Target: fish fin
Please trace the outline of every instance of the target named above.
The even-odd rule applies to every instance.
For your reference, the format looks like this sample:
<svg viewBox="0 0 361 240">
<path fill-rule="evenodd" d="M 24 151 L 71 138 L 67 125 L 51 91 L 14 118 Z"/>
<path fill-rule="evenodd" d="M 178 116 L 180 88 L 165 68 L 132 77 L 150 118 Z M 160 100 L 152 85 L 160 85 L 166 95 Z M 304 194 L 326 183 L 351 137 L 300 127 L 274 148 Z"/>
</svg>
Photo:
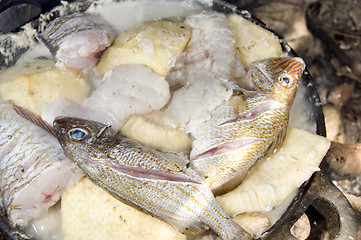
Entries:
<svg viewBox="0 0 361 240">
<path fill-rule="evenodd" d="M 241 148 L 260 141 L 259 139 L 255 138 L 243 138 L 239 139 L 230 141 L 220 144 L 208 149 L 207 150 L 196 155 L 192 156 L 191 160 L 202 159 L 207 159 L 210 157 L 217 155 L 221 155 L 230 152 L 234 151 Z"/>
<path fill-rule="evenodd" d="M 243 102 L 242 96 L 233 99 L 232 103 L 227 102 L 220 106 L 215 109 L 212 113 L 212 118 L 200 125 L 196 128 L 192 129 L 192 149 L 190 154 L 191 158 L 220 144 L 225 143 L 223 138 L 227 133 L 231 127 L 229 125 L 223 124 L 229 120 L 237 117 L 242 106 L 240 106 Z"/>
<path fill-rule="evenodd" d="M 181 172 L 177 173 L 171 172 L 171 171 L 152 169 L 134 166 L 119 164 L 119 162 L 115 160 L 113 161 L 104 161 L 104 164 L 110 167 L 114 170 L 121 173 L 137 178 L 142 179 L 150 179 L 164 181 L 181 182 L 185 182 L 193 184 L 201 184 L 199 181 L 195 180 Z"/>
<path fill-rule="evenodd" d="M 253 98 L 257 95 L 261 93 L 259 91 L 249 90 L 242 89 L 242 92 L 241 90 L 244 100 L 245 100 L 249 98 Z"/>
<path fill-rule="evenodd" d="M 179 166 L 181 166 L 186 167 L 189 163 L 189 158 L 184 153 L 180 152 L 172 152 L 166 151 L 168 152 L 162 152 L 163 155 L 170 159 L 174 162 Z"/>
<path fill-rule="evenodd" d="M 243 121 L 244 120 L 252 120 L 260 116 L 265 113 L 265 112 L 270 111 L 278 107 L 278 103 L 273 101 L 266 101 L 262 104 L 259 104 L 254 107 L 244 111 L 236 116 L 218 125 L 221 126 L 230 123 L 234 123 Z"/>
<path fill-rule="evenodd" d="M 280 149 L 279 148 L 282 144 L 284 140 L 287 133 L 287 126 L 284 126 L 281 130 L 279 134 L 269 147 L 267 151 L 268 152 L 276 152 Z"/>
<path fill-rule="evenodd" d="M 178 230 L 180 232 L 188 236 L 193 236 L 201 233 L 209 229 L 205 224 L 198 222 L 190 222 L 189 224 L 185 224 L 185 222 L 183 221 L 173 221 L 170 219 L 166 221 L 168 223 Z"/>
<path fill-rule="evenodd" d="M 40 127 L 46 131 L 56 137 L 54 128 L 48 123 L 35 114 L 30 111 L 11 102 L 13 104 L 13 108 L 17 114 L 29 121 Z"/>
</svg>

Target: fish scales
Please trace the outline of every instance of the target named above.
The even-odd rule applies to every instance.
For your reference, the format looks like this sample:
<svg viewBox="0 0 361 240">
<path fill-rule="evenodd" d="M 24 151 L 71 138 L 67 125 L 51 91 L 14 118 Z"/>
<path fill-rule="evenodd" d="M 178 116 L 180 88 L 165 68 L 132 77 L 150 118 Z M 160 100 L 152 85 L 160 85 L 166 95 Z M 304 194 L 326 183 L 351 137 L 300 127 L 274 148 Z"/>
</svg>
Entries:
<svg viewBox="0 0 361 240">
<path fill-rule="evenodd" d="M 74 13 L 72 14 L 56 18 L 49 23 L 43 30 L 40 26 L 38 38 L 49 48 L 50 52 L 54 55 L 57 65 L 62 65 L 77 69 L 89 69 L 98 62 L 97 54 L 101 52 L 113 42 L 114 37 L 113 30 L 105 20 L 98 15 L 83 13 Z"/>
<path fill-rule="evenodd" d="M 229 112 L 230 106 L 223 106 L 224 109 L 214 113 L 211 120 L 194 133 L 194 139 L 191 155 L 191 167 L 200 175 L 202 179 L 212 190 L 214 194 L 218 195 L 231 190 L 241 183 L 243 179 L 257 160 L 265 154 L 267 150 L 276 148 L 282 142 L 284 138 L 288 122 L 289 112 L 293 102 L 297 88 L 298 83 L 301 78 L 305 65 L 302 59 L 298 58 L 272 58 L 258 61 L 252 64 L 247 74 L 252 90 L 242 92 L 242 97 L 244 100 L 244 109 L 240 113 L 236 113 L 227 119 L 222 116 L 225 112 L 229 117 Z"/>
<path fill-rule="evenodd" d="M 64 150 L 65 154 L 75 162 L 93 182 L 101 187 L 117 199 L 166 222 L 187 235 L 194 235 L 202 232 L 209 228 L 213 229 L 222 239 L 240 239 L 246 235 L 243 229 L 227 216 L 216 201 L 211 191 L 201 181 L 200 177 L 192 170 L 187 167 L 188 160 L 182 155 L 170 153 L 162 153 L 120 135 L 116 135 L 115 131 L 103 124 L 87 120 L 75 118 L 57 118 L 53 124 L 58 139 Z M 78 131 L 75 135 L 73 131 Z"/>
<path fill-rule="evenodd" d="M 61 192 L 73 184 L 82 177 L 82 173 L 78 167 L 65 156 L 55 137 L 50 135 L 45 131 L 24 119 L 15 112 L 12 103 L 1 101 L 0 106 L 0 182 L 1 204 L 5 210 L 9 218 L 13 224 L 23 227 L 27 225 L 29 220 L 37 217 L 60 199 Z"/>
<path fill-rule="evenodd" d="M 110 149 L 108 154 L 112 158 L 118 159 L 127 165 L 148 168 L 158 170 L 164 170 L 175 173 L 181 174 L 193 179 L 199 179 L 199 177 L 196 173 L 188 171 L 189 172 L 185 172 L 187 161 L 185 161 L 185 156 L 181 154 L 169 153 L 163 153 L 159 156 L 159 152 L 145 146 L 142 146 L 128 138 L 119 139 L 120 142 L 126 144 L 124 145 L 118 144 Z M 143 161 L 139 161 L 139 156 L 142 156 Z"/>
</svg>

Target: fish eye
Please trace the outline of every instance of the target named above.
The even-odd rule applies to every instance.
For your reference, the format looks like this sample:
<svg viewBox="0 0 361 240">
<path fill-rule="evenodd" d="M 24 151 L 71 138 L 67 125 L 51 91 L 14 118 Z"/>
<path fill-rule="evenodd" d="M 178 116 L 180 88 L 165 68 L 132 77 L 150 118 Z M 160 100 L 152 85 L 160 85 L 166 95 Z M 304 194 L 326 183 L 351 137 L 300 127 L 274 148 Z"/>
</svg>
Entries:
<svg viewBox="0 0 361 240">
<path fill-rule="evenodd" d="M 291 81 L 292 78 L 288 75 L 287 74 L 283 74 L 279 77 L 279 81 L 283 84 L 288 85 Z"/>
<path fill-rule="evenodd" d="M 88 131 L 82 128 L 75 128 L 68 131 L 68 136 L 74 141 L 81 141 L 85 139 L 89 135 Z"/>
</svg>

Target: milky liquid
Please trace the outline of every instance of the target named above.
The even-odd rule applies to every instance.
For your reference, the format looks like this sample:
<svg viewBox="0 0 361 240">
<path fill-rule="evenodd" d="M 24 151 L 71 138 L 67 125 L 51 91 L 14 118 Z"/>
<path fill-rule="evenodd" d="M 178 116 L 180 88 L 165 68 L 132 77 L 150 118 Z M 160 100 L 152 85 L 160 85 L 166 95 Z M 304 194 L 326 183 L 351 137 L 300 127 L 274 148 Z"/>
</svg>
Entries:
<svg viewBox="0 0 361 240">
<path fill-rule="evenodd" d="M 91 13 L 98 13 L 112 26 L 116 33 L 118 35 L 131 26 L 136 23 L 146 21 L 157 20 L 162 18 L 175 16 L 180 17 L 185 17 L 201 9 L 201 8 L 190 1 L 190 3 L 180 3 L 177 1 L 143 1 L 139 2 L 129 1 L 117 3 L 111 3 L 103 5 L 91 5 L 87 11 Z M 61 223 L 61 214 L 54 214 L 54 211 L 60 211 L 60 205 L 58 204 L 50 210 L 51 214 L 41 216 L 41 218 L 31 221 L 26 231 L 37 239 L 40 240 L 45 240 L 49 239 L 58 240 L 62 239 L 60 227 Z M 30 61 L 41 58 L 52 58 L 51 53 L 45 45 L 41 44 L 31 46 L 31 49 L 24 53 L 17 62 L 17 64 Z M 49 228 L 54 231 L 49 232 Z"/>
<path fill-rule="evenodd" d="M 177 16 L 184 17 L 201 9 L 202 8 L 193 1 L 185 1 L 185 3 L 180 3 L 177 1 L 128 1 L 117 3 L 108 3 L 111 1 L 102 1 L 108 4 L 100 5 L 96 5 L 94 4 L 89 7 L 88 12 L 100 14 L 104 19 L 112 25 L 117 34 L 119 34 L 137 22 L 156 20 L 166 17 Z M 306 100 L 304 96 L 307 89 L 301 82 L 298 90 L 295 101 L 290 114 L 290 126 L 300 128 L 312 132 L 316 132 L 316 124 L 310 111 L 310 105 L 309 100 Z M 31 233 L 37 235 L 36 239 L 61 239 L 61 231 L 59 231 L 60 222 L 60 215 L 49 214 L 48 218 L 46 217 L 40 221 L 36 221 L 37 225 L 30 225 L 29 228 Z M 34 46 L 22 56 L 18 63 L 30 61 L 35 58 L 51 58 L 51 55 L 48 49 L 43 45 L 38 45 Z M 56 229 L 53 234 L 49 235 L 49 231 L 46 229 Z M 210 1 L 202 1 L 206 6 L 210 6 Z M 283 55 L 288 55 L 287 53 Z"/>
<path fill-rule="evenodd" d="M 201 2 L 202 6 L 197 2 L 192 0 L 181 2 L 174 0 L 167 0 L 153 1 L 149 0 L 139 1 L 126 1 L 114 3 L 110 0 L 97 1 L 101 4 L 92 4 L 87 11 L 87 12 L 100 14 L 113 28 L 118 35 L 136 23 L 146 21 L 158 20 L 162 18 L 175 16 L 184 17 L 189 15 L 211 5 L 211 1 L 204 0 L 199 2 Z M 290 126 L 300 128 L 315 133 L 316 131 L 316 124 L 311 112 L 310 101 L 304 98 L 307 87 L 302 83 L 300 83 L 294 103 L 290 113 Z M 17 63 L 27 62 L 37 58 L 52 58 L 49 49 L 42 44 L 32 45 L 30 50 L 24 53 Z M 283 56 L 288 56 L 288 53 L 284 53 Z"/>
<path fill-rule="evenodd" d="M 101 6 L 91 6 L 88 10 L 88 12 L 92 12 L 100 14 L 107 22 L 111 24 L 116 31 L 116 35 L 118 35 L 130 27 L 134 24 L 139 22 L 148 21 L 158 20 L 162 18 L 170 17 L 174 16 L 183 17 L 187 16 L 195 12 L 201 8 L 194 5 L 184 4 L 174 1 L 137 1 L 139 2 L 127 1 L 129 2 L 117 3 L 113 3 Z"/>
</svg>

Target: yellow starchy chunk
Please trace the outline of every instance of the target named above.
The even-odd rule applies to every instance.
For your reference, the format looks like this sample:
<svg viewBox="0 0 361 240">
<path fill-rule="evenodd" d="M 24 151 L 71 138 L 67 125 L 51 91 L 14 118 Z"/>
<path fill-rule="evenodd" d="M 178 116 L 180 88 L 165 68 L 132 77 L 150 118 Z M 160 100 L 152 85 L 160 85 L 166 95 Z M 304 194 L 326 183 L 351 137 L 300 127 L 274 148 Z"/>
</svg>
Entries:
<svg viewBox="0 0 361 240">
<path fill-rule="evenodd" d="M 191 34 L 191 30 L 181 20 L 174 18 L 170 19 L 163 19 L 158 21 L 141 23 L 135 25 L 116 38 L 112 46 L 105 51 L 102 56 L 100 61 L 97 66 L 98 73 L 103 74 L 116 66 L 123 64 L 143 64 L 149 67 L 156 73 L 162 76 L 166 75 L 168 71 L 174 64 L 178 56 L 183 50 L 190 38 Z"/>
<path fill-rule="evenodd" d="M 148 114 L 140 115 L 133 115 L 124 125 L 121 130 L 122 134 L 128 137 L 136 140 L 148 146 L 152 147 L 161 151 L 184 152 L 189 152 L 191 148 L 192 141 L 190 137 L 183 131 L 179 129 L 174 128 L 170 126 L 165 123 L 162 117 L 162 112 L 158 111 L 155 111 Z"/>
<path fill-rule="evenodd" d="M 328 139 L 306 131 L 294 128 L 289 128 L 284 142 L 280 149 L 275 153 L 270 153 L 267 155 L 256 164 L 240 186 L 228 193 L 217 197 L 217 200 L 228 215 L 233 216 L 246 212 L 262 212 L 269 211 L 274 207 L 282 202 L 300 186 L 311 177 L 314 172 L 319 170 L 319 165 L 330 146 L 330 142 Z"/>
<path fill-rule="evenodd" d="M 61 221 L 63 240 L 100 240 L 98 239 L 115 240 L 145 240 L 143 239 L 152 240 L 185 240 L 186 236 L 182 234 L 166 223 L 156 218 L 141 212 L 117 200 L 107 193 L 103 189 L 93 184 L 88 178 L 84 178 L 72 188 L 66 191 L 63 195 L 61 201 Z"/>
<path fill-rule="evenodd" d="M 179 152 L 188 153 L 190 152 L 192 145 L 192 138 L 184 131 L 178 128 L 175 128 L 166 123 L 163 117 L 163 111 L 154 111 L 147 114 L 139 115 L 134 115 L 128 119 L 126 123 L 122 126 L 121 132 L 123 135 L 136 140 L 146 145 L 161 151 Z M 229 103 L 234 109 L 235 112 L 241 112 L 244 108 L 244 101 L 238 96 L 234 96 L 230 98 Z"/>
<path fill-rule="evenodd" d="M 271 227 L 271 223 L 267 216 L 257 213 L 243 213 L 233 218 L 233 220 L 237 223 L 254 238 L 256 238 L 256 239 L 260 237 L 260 233 L 262 233 L 270 227 Z"/>
<path fill-rule="evenodd" d="M 40 116 L 43 108 L 51 101 L 58 97 L 64 97 L 77 103 L 81 103 L 89 94 L 91 89 L 90 85 L 81 73 L 73 69 L 62 69 L 55 66 L 53 61 L 49 60 L 38 60 L 40 61 L 31 62 L 18 65 L 5 70 L 0 73 L 0 95 L 3 100 L 12 100 L 14 103 L 27 109 Z"/>
<path fill-rule="evenodd" d="M 282 53 L 282 49 L 279 38 L 272 33 L 246 19 L 239 15 L 235 14 L 230 14 L 229 19 L 236 33 L 236 48 L 242 62 L 246 69 L 248 69 L 249 65 L 253 62 L 261 59 L 273 57 L 280 57 Z"/>
</svg>

